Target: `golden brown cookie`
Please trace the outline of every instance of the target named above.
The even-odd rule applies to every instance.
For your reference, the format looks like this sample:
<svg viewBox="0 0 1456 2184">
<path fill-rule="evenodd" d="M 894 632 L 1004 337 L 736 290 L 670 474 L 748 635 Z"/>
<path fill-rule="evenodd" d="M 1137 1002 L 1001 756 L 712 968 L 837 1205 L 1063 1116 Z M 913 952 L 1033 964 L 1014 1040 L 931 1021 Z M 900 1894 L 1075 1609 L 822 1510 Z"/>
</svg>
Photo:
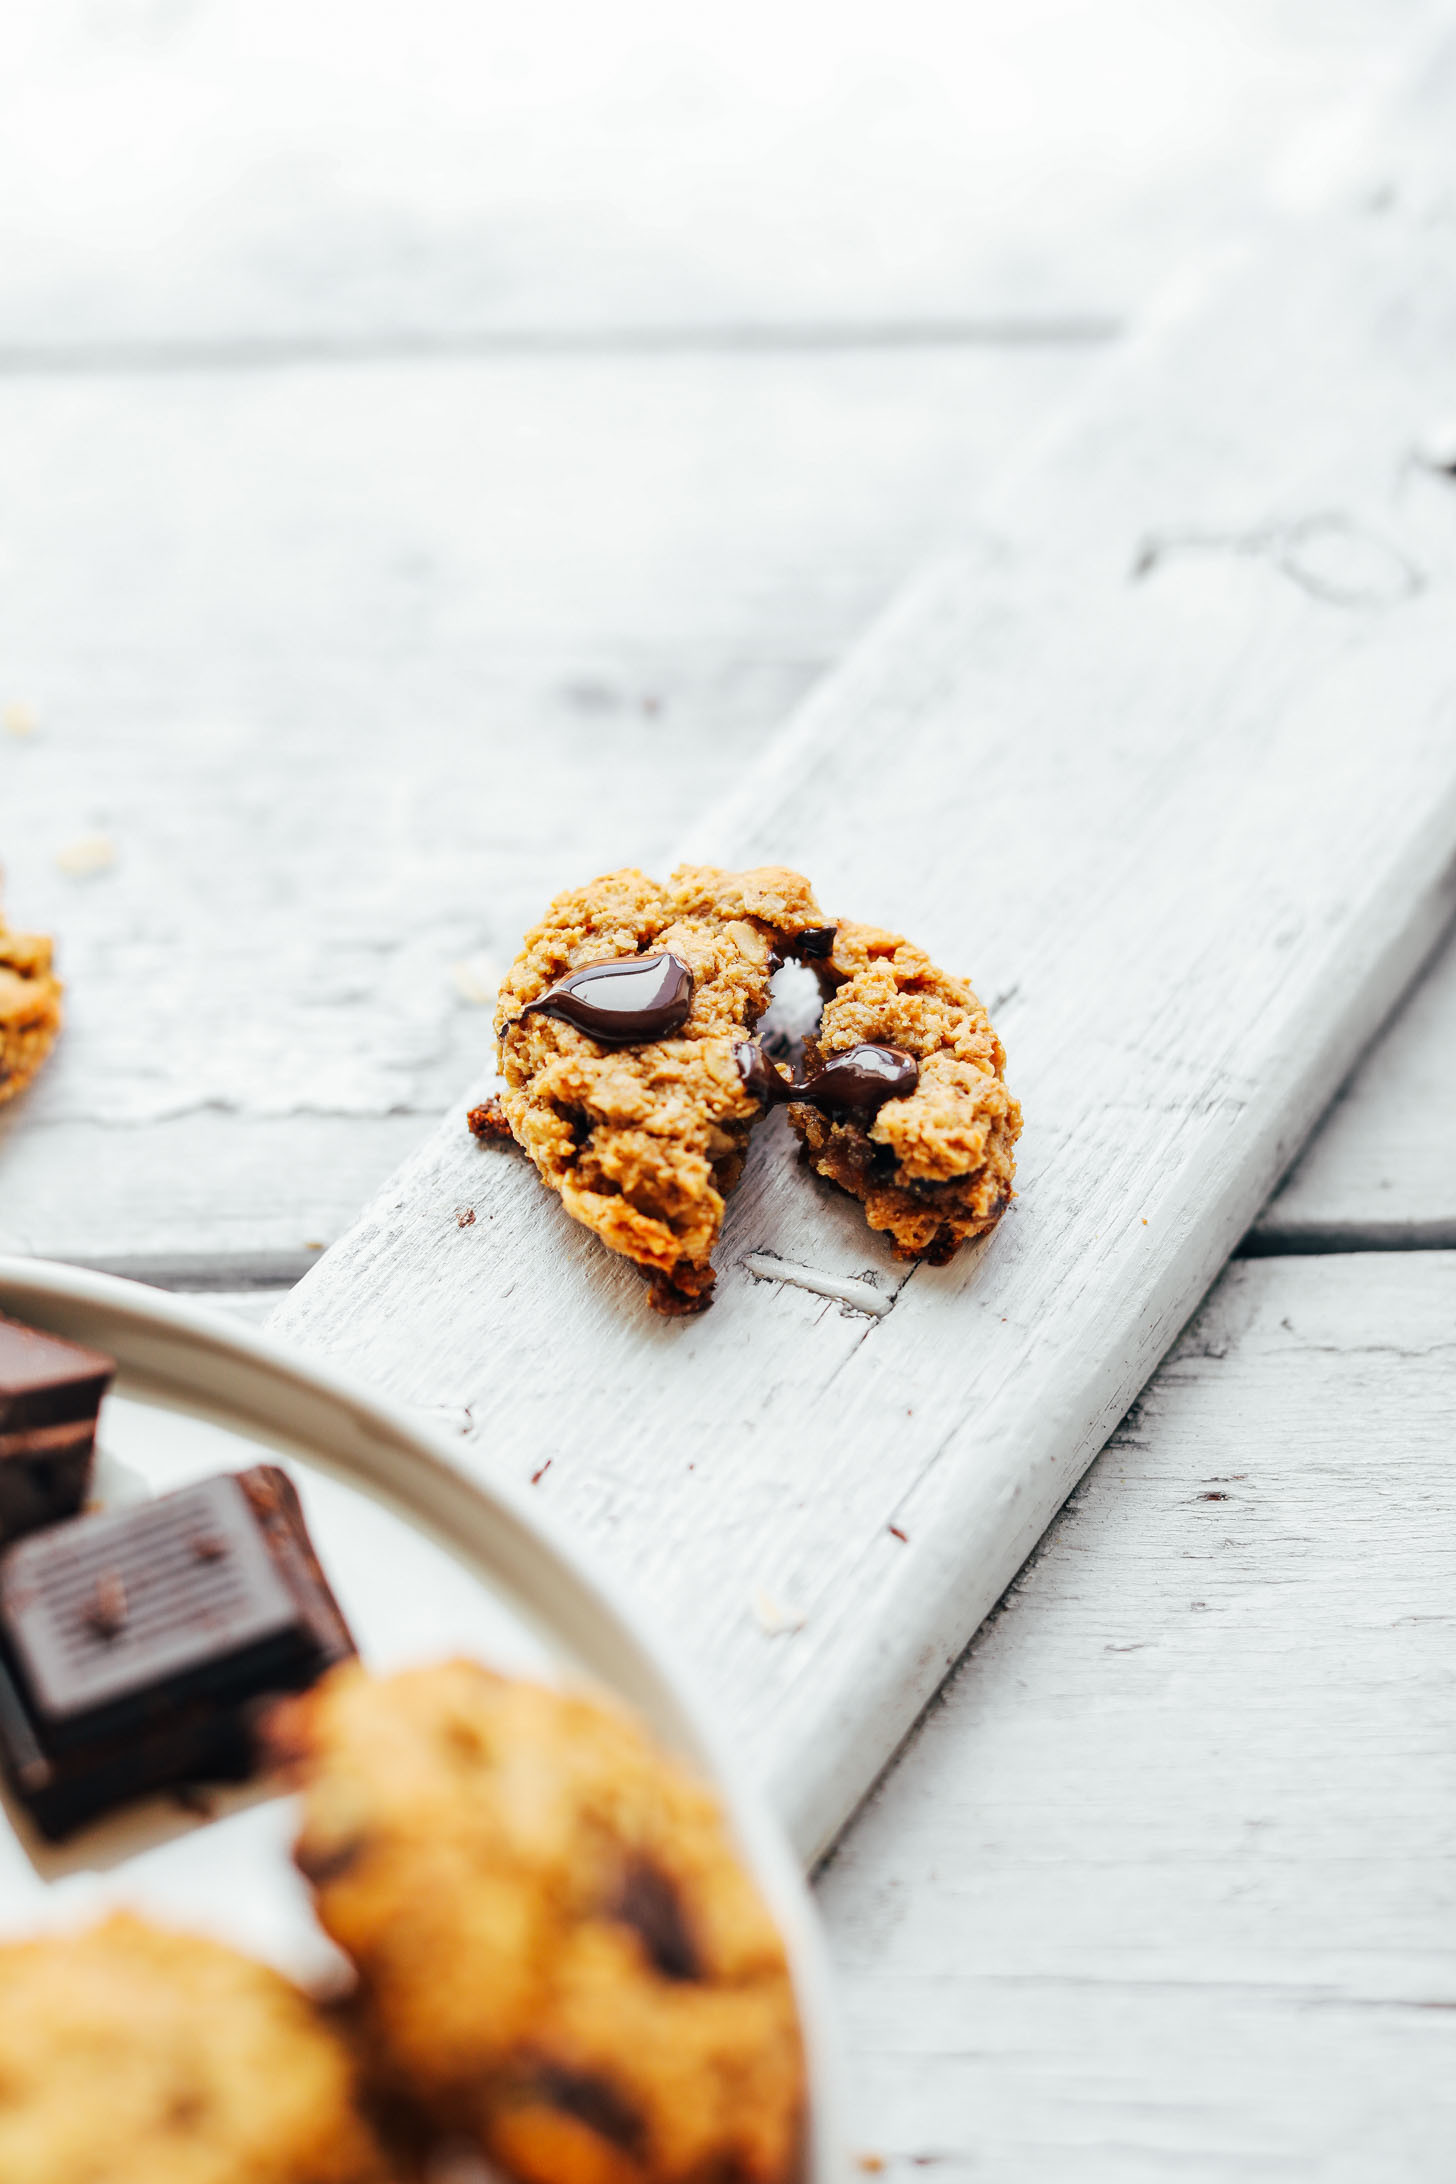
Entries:
<svg viewBox="0 0 1456 2184">
<path fill-rule="evenodd" d="M 1021 1128 L 1021 1110 L 1003 1082 L 1004 1050 L 971 986 L 943 972 L 901 935 L 842 920 L 821 979 L 829 991 L 817 1034 L 805 1041 L 806 1078 L 811 1082 L 835 1056 L 867 1043 L 905 1050 L 918 1062 L 918 1082 L 910 1096 L 889 1099 L 871 1114 L 827 1113 L 799 1101 L 789 1106 L 789 1118 L 814 1169 L 863 1201 L 870 1227 L 888 1233 L 896 1256 L 944 1264 L 964 1242 L 992 1228 L 1012 1198 L 1013 1149 Z"/>
<path fill-rule="evenodd" d="M 278 1711 L 274 1734 L 301 1773 L 305 1816 L 296 1854 L 325 1928 L 357 1965 L 360 2012 L 386 2075 L 444 2131 L 463 2133 L 511 2174 L 532 2184 L 783 2184 L 795 2175 L 802 2131 L 803 2067 L 795 2008 L 781 1938 L 732 1850 L 715 1800 L 618 1713 L 586 1699 L 500 1678 L 474 1663 L 456 1661 L 379 1680 L 350 1665 Z"/>
<path fill-rule="evenodd" d="M 374 2140 L 354 2109 L 351 2067 L 345 2052 L 302 1995 L 275 1972 L 209 1940 L 160 1931 L 129 1915 L 116 1915 L 85 1932 L 0 1946 L 0 2176 L 6 2184 L 383 2184 L 384 2173 Z"/>
<path fill-rule="evenodd" d="M 707 867 L 680 867 L 664 887 L 636 870 L 616 871 L 557 897 L 526 939 L 501 988 L 496 1018 L 505 1087 L 499 1102 L 512 1134 L 572 1216 L 650 1273 L 653 1304 L 667 1312 L 698 1309 L 707 1302 L 725 1200 L 741 1174 L 750 1127 L 762 1110 L 745 1086 L 733 1054 L 768 1006 L 770 979 L 779 956 L 823 924 L 810 887 L 799 874 L 771 866 L 736 874 Z M 664 1034 L 629 1044 L 610 1044 L 540 1006 L 551 988 L 586 965 L 663 956 L 674 958 L 690 976 L 686 1014 Z"/>
<path fill-rule="evenodd" d="M 52 946 L 47 936 L 13 933 L 0 917 L 0 1103 L 16 1095 L 27 1085 L 43 1062 L 61 1025 L 61 985 L 52 974 Z"/>
</svg>

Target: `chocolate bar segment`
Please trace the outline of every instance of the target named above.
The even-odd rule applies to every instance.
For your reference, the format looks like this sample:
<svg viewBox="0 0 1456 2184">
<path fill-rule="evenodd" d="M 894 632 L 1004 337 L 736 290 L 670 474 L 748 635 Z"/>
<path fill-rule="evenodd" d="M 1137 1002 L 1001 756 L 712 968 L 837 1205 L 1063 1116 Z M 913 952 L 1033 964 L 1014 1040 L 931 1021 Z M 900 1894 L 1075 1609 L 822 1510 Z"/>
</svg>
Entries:
<svg viewBox="0 0 1456 2184">
<path fill-rule="evenodd" d="M 120 1803 L 173 1783 L 247 1777 L 256 1763 L 254 1722 L 261 1699 L 305 1687 L 355 1648 L 317 1561 L 291 1481 L 274 1465 L 238 1475 L 217 1477 L 145 1504 L 56 1526 L 20 1542 L 0 1559 L 0 1743 L 11 1778 L 44 1833 L 58 1837 Z"/>
<path fill-rule="evenodd" d="M 0 1317 L 0 1541 L 13 1538 L 76 1513 L 90 1491 L 97 1412 L 115 1369 L 110 1357 Z"/>
</svg>

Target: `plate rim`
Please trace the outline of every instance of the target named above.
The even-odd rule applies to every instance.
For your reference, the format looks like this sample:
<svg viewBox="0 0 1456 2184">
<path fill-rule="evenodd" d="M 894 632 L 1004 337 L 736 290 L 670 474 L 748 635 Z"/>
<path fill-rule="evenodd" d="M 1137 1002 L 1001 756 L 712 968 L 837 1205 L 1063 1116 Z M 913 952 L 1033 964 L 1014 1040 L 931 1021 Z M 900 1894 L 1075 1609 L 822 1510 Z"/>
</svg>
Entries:
<svg viewBox="0 0 1456 2184">
<path fill-rule="evenodd" d="M 246 1428 L 269 1430 L 266 1399 L 256 1411 L 241 1396 L 246 1388 L 337 1415 L 344 1440 L 317 1445 L 320 1462 L 390 1494 L 421 1522 L 443 1529 L 428 1500 L 474 1509 L 485 1530 L 499 1531 L 504 1555 L 525 1549 L 526 1566 L 511 1585 L 546 1630 L 561 1633 L 561 1616 L 546 1603 L 532 1604 L 531 1586 L 547 1574 L 633 1670 L 625 1702 L 640 1708 L 649 1692 L 651 1713 L 708 1781 L 724 1806 L 740 1849 L 784 1934 L 804 2039 L 808 2096 L 807 2184 L 840 2184 L 848 2172 L 837 2036 L 827 1953 L 808 1889 L 781 1826 L 739 1763 L 711 1705 L 680 1666 L 680 1650 L 637 1601 L 630 1601 L 592 1547 L 514 1480 L 484 1478 L 467 1465 L 441 1429 L 422 1421 L 417 1413 L 263 1328 L 229 1320 L 217 1308 L 114 1274 L 12 1253 L 0 1253 L 0 1310 L 19 1317 L 54 1306 L 62 1319 L 99 1317 L 108 1328 L 161 1348 L 161 1365 L 123 1363 L 127 1342 L 82 1333 L 140 1378 L 172 1386 L 165 1355 L 188 1356 L 196 1382 L 181 1374 L 174 1391 Z M 307 1449 L 317 1437 L 300 1426 L 273 1428 Z M 580 1643 L 563 1638 L 579 1658 Z M 412 1478 L 407 1460 L 423 1467 Z M 382 1476 L 397 1462 L 399 1477 Z"/>
</svg>

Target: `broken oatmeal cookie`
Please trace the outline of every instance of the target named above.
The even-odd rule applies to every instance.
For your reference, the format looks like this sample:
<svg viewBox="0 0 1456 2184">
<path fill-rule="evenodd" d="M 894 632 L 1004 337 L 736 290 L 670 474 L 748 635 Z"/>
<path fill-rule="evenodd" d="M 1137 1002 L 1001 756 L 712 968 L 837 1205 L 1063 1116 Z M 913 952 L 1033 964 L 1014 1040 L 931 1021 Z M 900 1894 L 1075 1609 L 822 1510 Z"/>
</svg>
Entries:
<svg viewBox="0 0 1456 2184">
<path fill-rule="evenodd" d="M 964 1242 L 992 1228 L 1012 1198 L 1013 1148 L 1021 1128 L 1021 1110 L 1003 1082 L 1004 1049 L 972 987 L 942 971 L 901 935 L 843 920 L 820 978 L 828 994 L 817 1034 L 805 1040 L 806 1086 L 811 1090 L 852 1052 L 912 1056 L 919 1078 L 906 1071 L 912 1089 L 873 1108 L 793 1102 L 788 1117 L 814 1169 L 863 1201 L 870 1227 L 888 1233 L 896 1257 L 945 1264 Z"/>
<path fill-rule="evenodd" d="M 726 1198 L 741 1174 L 750 1128 L 763 1112 L 734 1055 L 769 1005 L 771 976 L 783 955 L 811 951 L 826 932 L 811 887 L 798 873 L 771 866 L 739 873 L 684 865 L 663 885 L 630 868 L 559 895 L 526 939 L 500 990 L 496 1020 L 505 1085 L 498 1102 L 512 1134 L 570 1214 L 650 1275 L 653 1306 L 669 1314 L 698 1310 L 707 1304 L 714 1279 L 709 1259 L 720 1232 Z M 478 1109 L 477 1135 L 492 1135 L 492 1121 Z"/>
<path fill-rule="evenodd" d="M 13 932 L 0 917 L 0 1103 L 11 1098 L 25 1088 L 44 1061 L 61 1025 L 61 984 L 52 974 L 52 944 L 46 936 Z"/>
<path fill-rule="evenodd" d="M 805 2070 L 785 1948 L 711 1794 L 609 1703 L 499 1676 L 459 1658 L 382 1678 L 348 1667 L 274 1715 L 270 1732 L 302 1788 L 302 1828 L 295 1854 L 324 1927 L 358 1969 L 361 2028 L 386 2084 L 440 2130 L 460 2135 L 520 2184 L 785 2184 L 799 2176 Z"/>
</svg>

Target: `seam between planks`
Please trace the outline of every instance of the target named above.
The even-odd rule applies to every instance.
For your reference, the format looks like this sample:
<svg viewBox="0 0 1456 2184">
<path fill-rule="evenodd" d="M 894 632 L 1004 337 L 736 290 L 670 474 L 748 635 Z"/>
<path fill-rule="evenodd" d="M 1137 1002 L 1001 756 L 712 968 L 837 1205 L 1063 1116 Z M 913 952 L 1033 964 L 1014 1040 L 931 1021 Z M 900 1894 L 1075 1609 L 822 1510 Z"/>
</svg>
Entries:
<svg viewBox="0 0 1456 2184">
<path fill-rule="evenodd" d="M 355 336 L 295 335 L 0 345 L 0 377 L 69 376 L 184 373 L 202 370 L 263 371 L 301 365 L 364 365 L 385 362 L 636 356 L 935 350 L 959 348 L 1106 347 L 1128 331 L 1121 317 L 1094 315 L 1061 317 L 924 319 L 807 324 L 759 322 L 600 328 L 530 328 L 448 332 L 364 333 Z"/>
</svg>

